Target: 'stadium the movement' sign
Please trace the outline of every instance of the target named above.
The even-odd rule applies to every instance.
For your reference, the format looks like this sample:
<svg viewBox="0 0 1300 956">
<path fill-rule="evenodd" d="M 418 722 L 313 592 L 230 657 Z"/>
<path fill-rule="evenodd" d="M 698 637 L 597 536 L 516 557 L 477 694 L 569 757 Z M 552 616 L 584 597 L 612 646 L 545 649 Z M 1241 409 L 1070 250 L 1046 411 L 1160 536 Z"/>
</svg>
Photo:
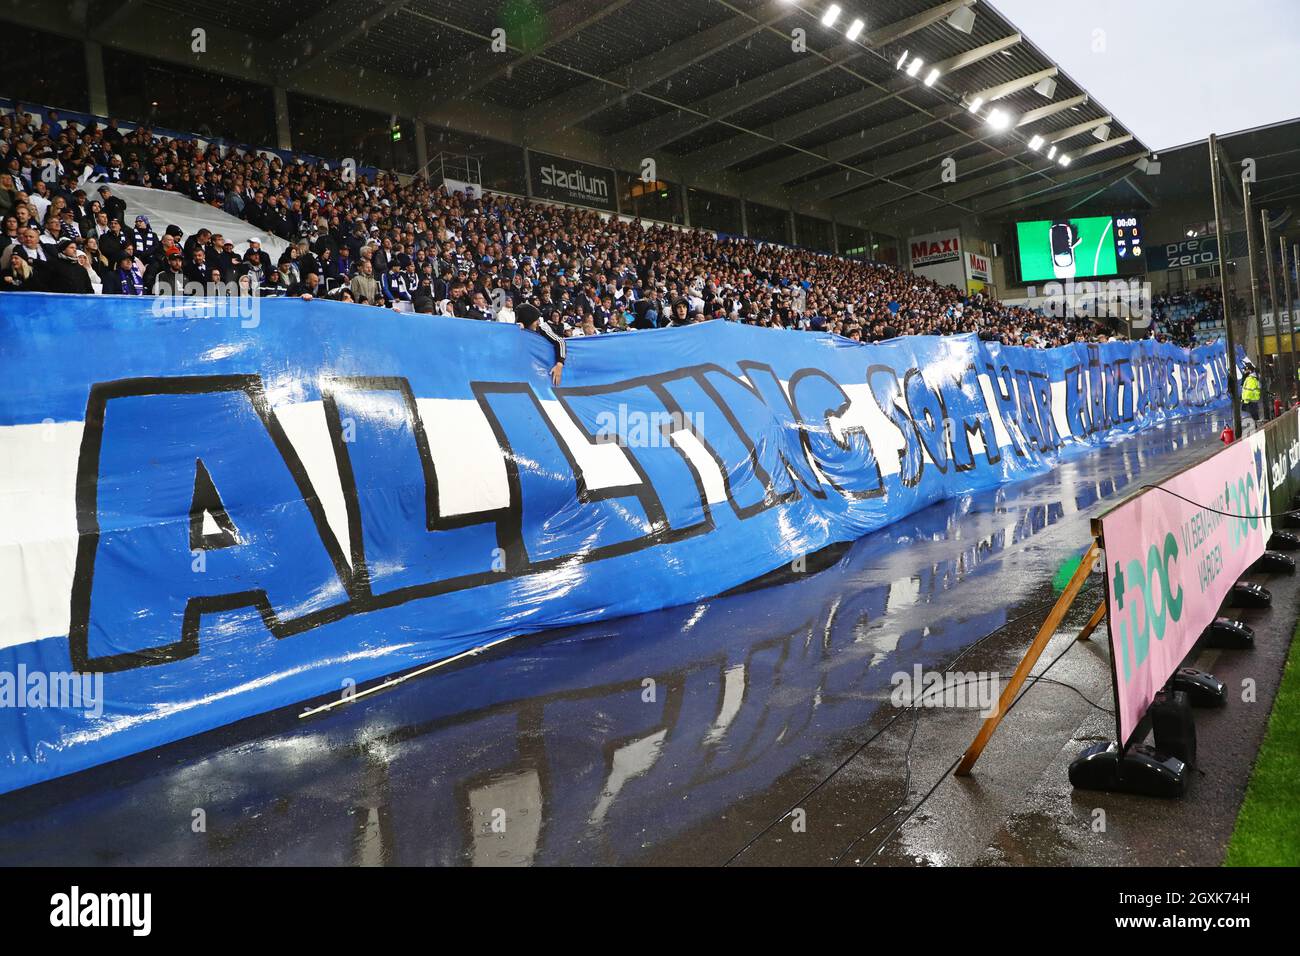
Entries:
<svg viewBox="0 0 1300 956">
<path fill-rule="evenodd" d="M 1101 518 L 1106 568 L 1109 577 L 1108 612 L 1117 694 L 1119 740 L 1127 742 L 1153 699 L 1215 617 L 1230 588 L 1263 553 L 1273 527 L 1269 515 L 1289 508 L 1300 473 L 1300 442 L 1297 438 L 1297 411 L 1293 411 L 1197 464 L 1125 501 Z"/>
<path fill-rule="evenodd" d="M 1222 345 L 1189 350 L 1150 341 L 1034 350 L 982 342 L 976 336 L 908 337 L 865 345 L 827 334 L 771 330 L 718 321 L 653 332 L 572 340 L 561 386 L 551 385 L 552 344 L 510 324 L 399 314 L 381 323 L 358 322 L 354 305 L 269 298 L 255 327 L 202 298 L 157 313 L 150 298 L 10 293 L 0 299 L 0 778 L 3 792 L 270 711 L 543 630 L 693 603 L 753 581 L 833 544 L 848 542 L 937 502 L 1047 473 L 1065 448 L 1098 444 L 1223 404 L 1228 370 Z M 1186 571 L 1169 585 L 1171 597 L 1195 587 L 1196 557 L 1178 563 L 1160 535 L 1153 565 L 1143 536 L 1124 609 L 1166 581 L 1150 569 Z M 90 697 L 40 692 L 56 676 L 73 691 L 84 674 L 100 675 Z M 1204 538 L 1206 517 L 1191 529 L 1170 525 L 1180 557 Z M 1234 460 L 1230 507 L 1260 485 Z"/>
<path fill-rule="evenodd" d="M 582 205 L 611 211 L 615 209 L 615 173 L 612 169 L 530 151 L 530 173 L 533 194 L 536 198 Z"/>
</svg>

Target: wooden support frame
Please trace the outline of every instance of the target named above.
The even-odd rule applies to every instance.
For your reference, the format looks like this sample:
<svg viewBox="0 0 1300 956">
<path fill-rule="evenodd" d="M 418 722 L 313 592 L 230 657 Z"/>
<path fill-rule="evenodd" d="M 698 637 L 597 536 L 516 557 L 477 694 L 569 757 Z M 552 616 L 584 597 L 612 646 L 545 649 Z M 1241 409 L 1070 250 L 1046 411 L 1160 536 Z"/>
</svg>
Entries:
<svg viewBox="0 0 1300 956">
<path fill-rule="evenodd" d="M 1093 564 L 1102 552 L 1098 541 L 1094 538 L 1060 597 L 1047 616 L 1018 666 L 1000 695 L 996 709 L 983 723 L 975 739 L 965 753 L 955 773 L 959 776 L 967 776 L 1010 707 L 1040 656 L 1045 649 L 1091 573 Z M 1083 629 L 1077 639 L 1086 640 L 1105 617 L 1107 604 L 1103 601 Z"/>
</svg>

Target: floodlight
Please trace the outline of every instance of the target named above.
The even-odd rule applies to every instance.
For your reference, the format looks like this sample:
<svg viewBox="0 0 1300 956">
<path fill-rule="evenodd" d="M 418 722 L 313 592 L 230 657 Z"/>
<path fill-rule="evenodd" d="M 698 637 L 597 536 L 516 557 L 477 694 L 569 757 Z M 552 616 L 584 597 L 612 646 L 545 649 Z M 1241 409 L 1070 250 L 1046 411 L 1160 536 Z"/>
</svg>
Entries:
<svg viewBox="0 0 1300 956">
<path fill-rule="evenodd" d="M 969 7 L 961 7 L 947 18 L 947 23 L 956 30 L 965 34 L 971 34 L 976 18 L 975 12 Z"/>
</svg>

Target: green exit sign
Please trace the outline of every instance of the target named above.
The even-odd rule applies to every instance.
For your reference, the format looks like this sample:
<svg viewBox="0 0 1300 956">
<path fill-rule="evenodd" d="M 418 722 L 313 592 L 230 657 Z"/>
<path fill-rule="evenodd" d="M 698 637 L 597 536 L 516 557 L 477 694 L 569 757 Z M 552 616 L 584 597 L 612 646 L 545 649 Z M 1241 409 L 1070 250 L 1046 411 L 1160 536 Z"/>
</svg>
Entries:
<svg viewBox="0 0 1300 956">
<path fill-rule="evenodd" d="M 401 131 L 399 127 L 394 126 L 391 130 L 391 137 L 392 141 L 397 142 L 401 140 L 402 136 Z"/>
</svg>

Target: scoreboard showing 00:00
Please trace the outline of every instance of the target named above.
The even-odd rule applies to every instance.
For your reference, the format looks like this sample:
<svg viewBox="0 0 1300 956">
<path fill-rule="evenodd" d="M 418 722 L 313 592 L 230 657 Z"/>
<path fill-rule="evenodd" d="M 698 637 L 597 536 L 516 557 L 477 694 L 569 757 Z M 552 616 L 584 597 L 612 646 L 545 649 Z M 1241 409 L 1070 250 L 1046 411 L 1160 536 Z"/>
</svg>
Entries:
<svg viewBox="0 0 1300 956">
<path fill-rule="evenodd" d="M 1017 252 L 1020 264 L 1021 280 L 1026 283 L 1059 279 L 1102 277 L 1141 271 L 1144 252 L 1140 225 L 1136 216 L 1124 215 L 1031 221 L 1016 223 Z"/>
</svg>

